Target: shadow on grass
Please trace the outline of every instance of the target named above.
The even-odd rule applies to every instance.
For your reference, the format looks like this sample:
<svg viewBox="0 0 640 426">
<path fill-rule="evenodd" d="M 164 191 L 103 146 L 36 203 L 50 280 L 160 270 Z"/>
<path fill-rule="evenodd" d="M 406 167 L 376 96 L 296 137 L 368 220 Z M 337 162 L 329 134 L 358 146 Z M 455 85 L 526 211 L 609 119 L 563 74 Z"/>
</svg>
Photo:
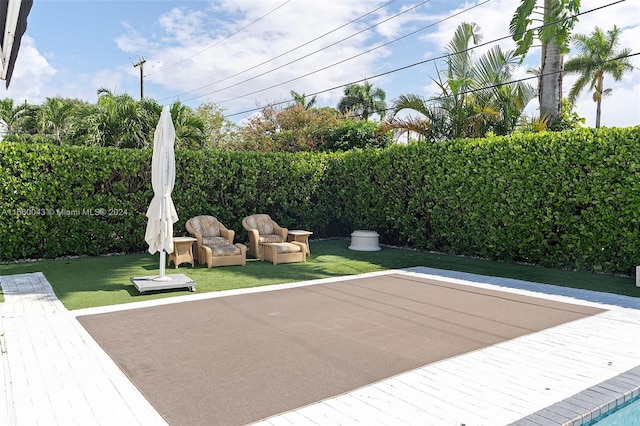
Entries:
<svg viewBox="0 0 640 426">
<path fill-rule="evenodd" d="M 510 278 L 640 297 L 640 288 L 635 287 L 634 278 L 592 274 L 544 268 L 529 265 L 513 264 L 385 247 L 379 252 L 359 252 L 348 250 L 348 240 L 329 240 L 325 241 L 311 241 L 311 255 L 306 262 L 276 265 L 248 258 L 246 267 L 234 266 L 214 268 L 198 265 L 194 268 L 184 266 L 177 269 L 167 268 L 167 274 L 183 273 L 195 281 L 198 293 L 285 283 L 420 266 Z M 156 292 L 140 295 L 130 281 L 132 276 L 150 276 L 158 274 L 159 255 L 142 254 L 51 260 L 0 265 L 0 276 L 36 272 L 43 272 L 57 295 L 68 309 L 107 305 L 161 298 L 190 293 L 187 289 Z"/>
</svg>

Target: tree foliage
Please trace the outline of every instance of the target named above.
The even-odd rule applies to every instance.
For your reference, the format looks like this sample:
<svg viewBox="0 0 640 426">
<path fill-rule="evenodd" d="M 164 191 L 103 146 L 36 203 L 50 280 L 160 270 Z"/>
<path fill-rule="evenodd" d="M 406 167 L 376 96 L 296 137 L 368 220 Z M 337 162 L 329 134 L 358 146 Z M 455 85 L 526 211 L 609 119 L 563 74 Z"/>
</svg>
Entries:
<svg viewBox="0 0 640 426">
<path fill-rule="evenodd" d="M 339 102 L 337 108 L 341 113 L 347 115 L 352 118 L 360 118 L 367 121 L 371 115 L 378 114 L 381 119 L 385 117 L 386 113 L 386 93 L 380 88 L 376 88 L 366 80 L 363 85 L 357 84 L 353 84 L 344 88 L 344 95 Z"/>
<path fill-rule="evenodd" d="M 551 126 L 561 112 L 563 67 L 563 55 L 568 52 L 568 45 L 571 31 L 576 24 L 581 0 L 522 0 L 515 12 L 510 23 L 509 31 L 517 45 L 515 54 L 524 59 L 536 38 L 541 42 L 541 62 L 538 85 L 538 95 L 541 115 Z M 543 19 L 535 19 L 534 16 L 541 16 Z"/>
<path fill-rule="evenodd" d="M 515 12 L 510 23 L 509 30 L 512 37 L 517 43 L 516 55 L 526 55 L 536 39 L 540 40 L 543 44 L 554 43 L 561 47 L 563 55 L 568 53 L 568 45 L 573 27 L 577 21 L 577 17 L 570 15 L 579 13 L 581 0 L 542 0 L 542 5 L 539 0 L 522 0 Z M 534 19 L 536 15 L 541 15 L 542 19 Z M 539 12 L 540 8 L 544 12 Z"/>
<path fill-rule="evenodd" d="M 0 100 L 0 119 L 4 124 L 4 136 L 13 134 L 19 131 L 20 119 L 24 116 L 27 111 L 28 107 L 26 103 L 24 104 L 15 105 L 13 99 L 7 98 Z"/>
<path fill-rule="evenodd" d="M 604 88 L 604 78 L 606 74 L 611 75 L 615 81 L 620 81 L 626 71 L 630 71 L 634 69 L 628 57 L 631 53 L 631 49 L 625 48 L 620 50 L 617 48 L 619 44 L 620 29 L 614 25 L 612 29 L 605 33 L 601 28 L 597 27 L 590 35 L 576 34 L 573 38 L 573 43 L 579 53 L 565 63 L 565 70 L 566 74 L 577 74 L 578 78 L 570 90 L 568 97 L 570 102 L 575 102 L 583 90 L 587 88 L 593 92 L 593 99 L 596 104 L 596 128 L 600 128 L 601 112 L 601 106 L 603 98 L 612 94 L 612 89 Z"/>
<path fill-rule="evenodd" d="M 378 123 L 345 117 L 339 114 L 337 110 L 329 107 L 306 109 L 302 103 L 296 103 L 287 107 L 281 108 L 274 105 L 269 105 L 261 109 L 260 113 L 253 116 L 239 129 L 238 143 L 234 149 L 248 151 L 273 152 L 327 151 L 342 151 L 356 148 L 379 147 L 387 146 L 391 139 L 391 135 L 386 133 Z"/>
<path fill-rule="evenodd" d="M 97 91 L 98 97 L 96 104 L 92 104 L 76 99 L 55 97 L 46 99 L 41 105 L 26 105 L 14 106 L 11 99 L 0 101 L 0 117 L 7 125 L 7 136 L 15 140 L 29 140 L 48 141 L 58 144 L 93 146 L 110 146 L 122 148 L 145 148 L 151 146 L 154 132 L 163 106 L 149 97 L 139 101 L 127 94 L 115 94 L 107 89 L 102 88 Z M 204 132 L 204 122 L 188 107 L 178 102 L 171 104 L 171 112 L 176 130 L 176 148 L 200 148 L 205 145 Z"/>
<path fill-rule="evenodd" d="M 204 144 L 206 148 L 215 149 L 230 149 L 233 145 L 233 140 L 237 131 L 237 126 L 225 117 L 223 108 L 213 103 L 206 103 L 200 105 L 196 108 L 195 113 L 204 125 Z"/>
<path fill-rule="evenodd" d="M 317 96 L 315 95 L 309 98 L 306 94 L 297 92 L 291 89 L 290 93 L 293 99 L 295 104 L 301 105 L 304 109 L 308 109 L 313 108 L 316 104 L 317 100 Z"/>
<path fill-rule="evenodd" d="M 434 81 L 440 92 L 428 99 L 418 95 L 403 95 L 394 100 L 391 117 L 386 124 L 396 130 L 416 132 L 429 141 L 437 141 L 462 137 L 482 137 L 488 132 L 503 135 L 510 133 L 516 126 L 524 109 L 534 94 L 533 88 L 527 83 L 512 81 L 513 72 L 520 58 L 511 51 L 504 52 L 499 46 L 493 47 L 476 61 L 471 47 L 482 40 L 479 26 L 474 23 L 463 23 L 458 26 L 452 39 L 447 46 L 447 58 L 444 70 L 438 72 L 438 78 Z M 407 110 L 418 112 L 418 116 L 399 117 L 400 113 Z"/>
<path fill-rule="evenodd" d="M 382 126 L 377 123 L 366 120 L 359 120 L 347 119 L 339 123 L 331 129 L 325 143 L 319 146 L 319 149 L 323 151 L 346 151 L 354 149 L 379 148 L 384 148 L 390 145 L 393 141 L 393 137 L 392 133 Z"/>
</svg>

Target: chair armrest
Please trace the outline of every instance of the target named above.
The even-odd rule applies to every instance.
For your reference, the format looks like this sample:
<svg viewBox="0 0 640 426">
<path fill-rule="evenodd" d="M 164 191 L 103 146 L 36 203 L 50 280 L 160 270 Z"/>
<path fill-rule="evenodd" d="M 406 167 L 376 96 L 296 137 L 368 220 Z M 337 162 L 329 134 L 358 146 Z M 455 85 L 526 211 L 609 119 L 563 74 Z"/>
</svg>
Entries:
<svg viewBox="0 0 640 426">
<path fill-rule="evenodd" d="M 210 247 L 206 246 L 200 246 L 200 256 L 199 263 L 204 264 L 205 264 L 209 267 L 210 264 L 211 266 L 212 258 L 212 252 Z"/>
<path fill-rule="evenodd" d="M 204 261 L 203 256 L 204 258 L 204 254 L 202 251 L 203 247 L 202 242 L 202 236 L 200 233 L 194 232 L 190 232 L 196 239 L 196 248 L 194 256 L 194 259 L 198 261 L 199 263 Z"/>
<path fill-rule="evenodd" d="M 293 244 L 299 247 L 303 257 L 303 260 L 307 261 L 306 260 L 306 254 L 307 246 L 303 243 L 296 241 L 292 241 L 291 244 Z"/>
<path fill-rule="evenodd" d="M 233 244 L 234 239 L 235 235 L 235 231 L 234 230 L 230 230 L 225 227 L 221 224 L 219 222 L 219 227 L 220 235 L 228 240 L 229 244 Z"/>
<path fill-rule="evenodd" d="M 244 244 L 238 243 L 236 243 L 235 246 L 239 248 L 241 252 L 242 260 L 243 258 L 242 263 L 241 265 L 244 266 L 246 265 L 246 260 L 247 248 Z"/>
<path fill-rule="evenodd" d="M 198 247 L 202 246 L 202 234 L 195 232 L 190 233 L 196 238 Z"/>
<path fill-rule="evenodd" d="M 278 226 L 280 225 L 274 224 L 274 233 L 281 236 L 284 243 L 285 241 L 286 243 L 288 236 L 288 230 L 289 229 L 285 228 Z"/>
<path fill-rule="evenodd" d="M 259 233 L 257 229 L 248 229 L 247 231 L 249 239 L 249 252 L 253 255 L 257 257 L 259 257 Z"/>
</svg>

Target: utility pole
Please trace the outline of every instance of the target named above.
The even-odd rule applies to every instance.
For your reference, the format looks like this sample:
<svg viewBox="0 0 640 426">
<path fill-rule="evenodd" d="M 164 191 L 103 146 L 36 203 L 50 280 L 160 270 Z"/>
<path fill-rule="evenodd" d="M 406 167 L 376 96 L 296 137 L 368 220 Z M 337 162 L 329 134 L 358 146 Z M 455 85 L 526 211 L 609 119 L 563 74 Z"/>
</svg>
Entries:
<svg viewBox="0 0 640 426">
<path fill-rule="evenodd" d="M 140 99 L 143 100 L 144 96 L 144 84 L 143 77 L 144 79 L 143 68 L 143 64 L 147 61 L 143 58 L 145 57 L 140 57 L 139 62 L 133 64 L 134 68 L 139 66 L 140 68 Z"/>
</svg>

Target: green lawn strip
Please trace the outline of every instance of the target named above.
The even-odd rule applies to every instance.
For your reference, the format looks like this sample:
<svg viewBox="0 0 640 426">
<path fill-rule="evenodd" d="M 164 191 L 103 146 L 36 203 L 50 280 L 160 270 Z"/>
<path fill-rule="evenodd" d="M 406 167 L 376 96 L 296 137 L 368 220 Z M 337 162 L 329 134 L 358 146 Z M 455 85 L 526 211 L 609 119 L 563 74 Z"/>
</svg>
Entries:
<svg viewBox="0 0 640 426">
<path fill-rule="evenodd" d="M 311 241 L 312 256 L 304 263 L 274 265 L 251 259 L 245 267 L 235 266 L 214 268 L 182 266 L 177 270 L 167 267 L 167 273 L 183 273 L 195 281 L 197 293 L 252 287 L 356 274 L 393 269 L 421 266 L 518 279 L 564 286 L 640 297 L 640 289 L 635 286 L 634 278 L 594 274 L 544 268 L 529 265 L 513 264 L 470 258 L 385 247 L 379 252 L 359 252 L 348 250 L 349 241 L 345 240 Z M 169 297 L 190 293 L 186 290 L 174 290 L 140 295 L 130 282 L 131 276 L 152 276 L 158 273 L 158 255 L 143 254 L 50 260 L 0 265 L 0 275 L 9 275 L 33 272 L 42 272 L 51 284 L 56 294 L 69 310 Z"/>
</svg>

